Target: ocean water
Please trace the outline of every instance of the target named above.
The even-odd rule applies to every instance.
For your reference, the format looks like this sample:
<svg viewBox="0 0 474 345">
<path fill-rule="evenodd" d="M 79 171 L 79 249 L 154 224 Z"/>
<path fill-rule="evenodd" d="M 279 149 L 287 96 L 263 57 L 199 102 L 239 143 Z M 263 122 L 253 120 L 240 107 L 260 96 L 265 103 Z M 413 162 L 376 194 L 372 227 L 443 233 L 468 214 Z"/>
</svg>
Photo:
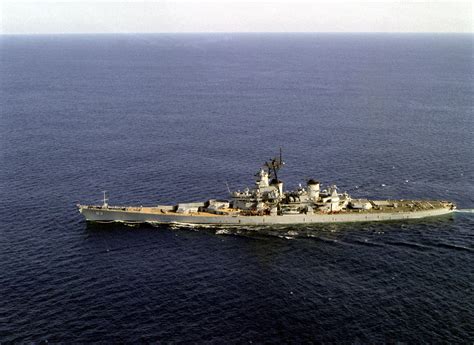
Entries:
<svg viewBox="0 0 474 345">
<path fill-rule="evenodd" d="M 354 196 L 385 198 L 434 198 L 455 201 L 460 209 L 474 209 L 473 35 L 320 34 L 185 34 L 181 35 L 108 35 L 0 36 L 0 342 L 137 342 L 206 343 L 343 342 L 358 343 L 427 342 L 470 343 L 474 340 L 474 218 L 471 211 L 436 218 L 404 222 L 252 228 L 165 226 L 87 225 L 74 204 L 100 202 L 102 190 L 108 190 L 111 204 L 155 205 L 227 196 L 226 181 L 233 190 L 252 185 L 254 172 L 282 146 L 286 165 L 280 174 L 289 190 L 313 176 L 326 184 L 334 183 Z"/>
</svg>

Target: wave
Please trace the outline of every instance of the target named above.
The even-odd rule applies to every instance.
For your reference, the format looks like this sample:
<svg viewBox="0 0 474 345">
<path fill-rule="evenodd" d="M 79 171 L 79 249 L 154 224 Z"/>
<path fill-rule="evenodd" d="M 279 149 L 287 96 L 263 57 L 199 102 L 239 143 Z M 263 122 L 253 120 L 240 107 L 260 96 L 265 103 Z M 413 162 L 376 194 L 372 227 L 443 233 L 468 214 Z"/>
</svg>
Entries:
<svg viewBox="0 0 474 345">
<path fill-rule="evenodd" d="M 414 249 L 421 250 L 428 250 L 433 249 L 429 246 L 427 246 L 422 244 L 406 241 L 389 241 L 385 244 L 396 246 L 400 246 L 407 247 Z"/>
<path fill-rule="evenodd" d="M 444 248 L 457 250 L 462 251 L 473 252 L 474 250 L 471 248 L 459 245 L 452 244 L 446 243 L 437 243 L 436 246 L 439 247 Z"/>
</svg>

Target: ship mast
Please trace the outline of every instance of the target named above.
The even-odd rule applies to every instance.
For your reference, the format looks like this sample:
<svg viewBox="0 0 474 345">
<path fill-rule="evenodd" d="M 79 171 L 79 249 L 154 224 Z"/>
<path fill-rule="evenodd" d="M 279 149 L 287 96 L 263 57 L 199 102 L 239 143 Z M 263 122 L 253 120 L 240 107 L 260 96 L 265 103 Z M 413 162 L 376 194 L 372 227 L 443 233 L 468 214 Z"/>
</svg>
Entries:
<svg viewBox="0 0 474 345">
<path fill-rule="evenodd" d="M 280 150 L 279 157 L 276 157 L 266 162 L 265 165 L 268 169 L 269 175 L 273 175 L 276 180 L 278 180 L 278 178 L 277 174 L 280 168 L 285 164 L 282 159 L 282 150 L 280 146 Z"/>
<path fill-rule="evenodd" d="M 108 198 L 106 197 L 106 193 L 108 192 L 104 191 L 103 192 L 103 207 L 106 208 L 108 207 Z"/>
</svg>

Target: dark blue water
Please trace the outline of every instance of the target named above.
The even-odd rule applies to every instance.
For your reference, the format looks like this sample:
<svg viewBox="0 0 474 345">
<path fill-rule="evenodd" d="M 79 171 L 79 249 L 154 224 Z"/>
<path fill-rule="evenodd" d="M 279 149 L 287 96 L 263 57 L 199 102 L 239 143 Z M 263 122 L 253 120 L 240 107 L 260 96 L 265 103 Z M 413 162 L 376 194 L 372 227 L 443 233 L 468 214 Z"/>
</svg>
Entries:
<svg viewBox="0 0 474 345">
<path fill-rule="evenodd" d="M 473 35 L 294 35 L 218 35 L 0 36 L 0 191 L 0 341 L 5 342 L 137 342 L 208 342 L 212 343 L 311 342 L 431 342 L 468 343 L 474 340 L 474 218 L 471 212 L 411 222 L 263 228 L 194 228 L 166 226 L 87 226 L 74 204 L 99 202 L 102 189 L 110 192 L 111 204 L 162 204 L 226 196 L 226 180 L 234 190 L 252 184 L 255 171 L 282 146 L 287 164 L 280 174 L 290 188 L 312 176 L 326 184 L 334 182 L 355 196 L 447 199 L 464 209 L 474 208 Z"/>
</svg>

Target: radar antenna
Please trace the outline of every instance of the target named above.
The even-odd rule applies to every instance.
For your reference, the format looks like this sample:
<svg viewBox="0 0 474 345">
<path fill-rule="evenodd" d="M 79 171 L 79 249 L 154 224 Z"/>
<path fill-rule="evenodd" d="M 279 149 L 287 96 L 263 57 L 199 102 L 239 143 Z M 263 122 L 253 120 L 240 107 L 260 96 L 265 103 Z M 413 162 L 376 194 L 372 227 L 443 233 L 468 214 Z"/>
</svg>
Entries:
<svg viewBox="0 0 474 345">
<path fill-rule="evenodd" d="M 229 195 L 232 195 L 232 193 L 226 180 L 225 182 Z"/>
<path fill-rule="evenodd" d="M 279 157 L 276 157 L 266 162 L 265 163 L 265 167 L 269 168 L 268 169 L 269 175 L 272 176 L 272 174 L 277 181 L 278 179 L 277 174 L 280 168 L 285 164 L 282 159 L 282 150 L 280 146 L 280 150 Z"/>
</svg>

